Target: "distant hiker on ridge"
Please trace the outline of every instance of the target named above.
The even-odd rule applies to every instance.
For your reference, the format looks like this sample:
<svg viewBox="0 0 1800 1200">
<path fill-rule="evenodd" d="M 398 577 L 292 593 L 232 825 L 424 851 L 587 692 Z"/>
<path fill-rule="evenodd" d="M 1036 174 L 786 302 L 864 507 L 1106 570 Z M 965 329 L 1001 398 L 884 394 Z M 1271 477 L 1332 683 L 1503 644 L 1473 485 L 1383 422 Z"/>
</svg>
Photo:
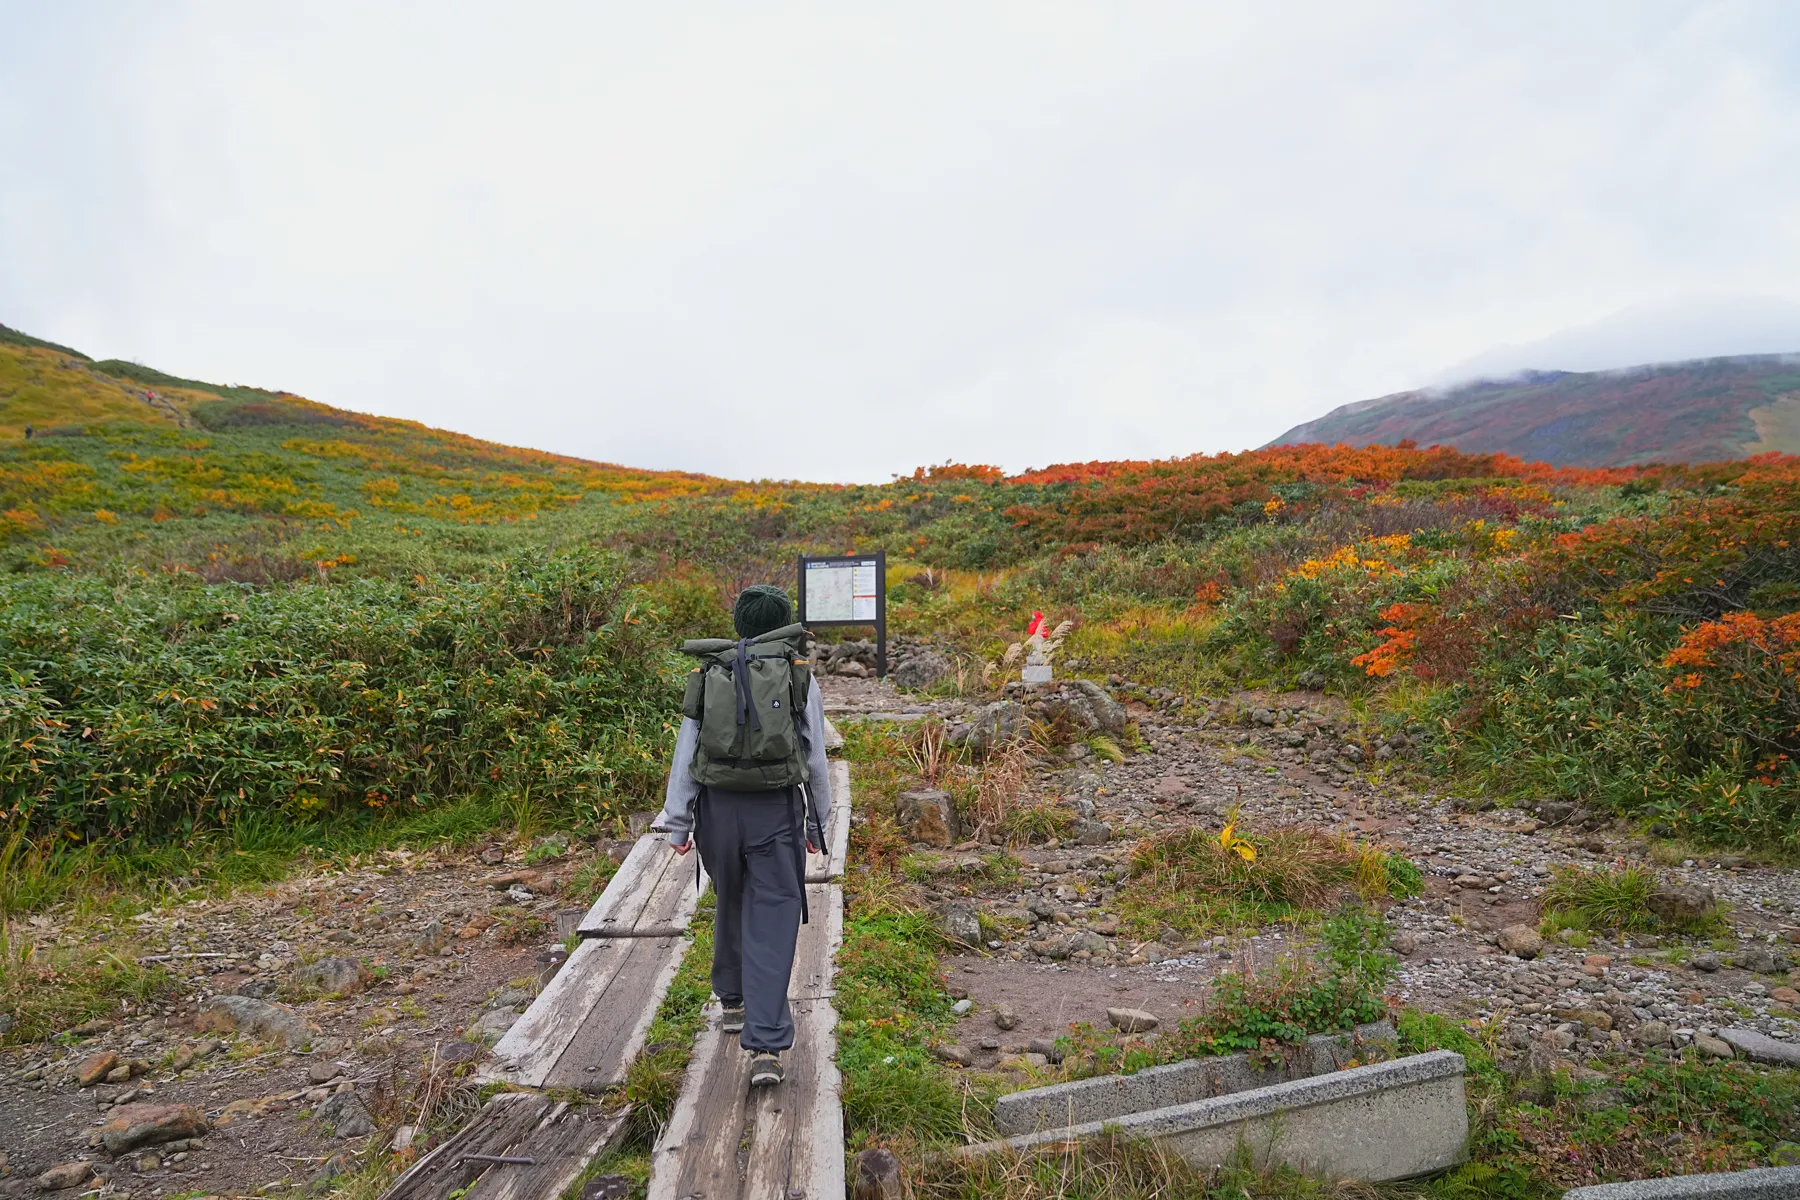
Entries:
<svg viewBox="0 0 1800 1200">
<path fill-rule="evenodd" d="M 683 855 L 696 843 L 716 893 L 712 986 L 723 1006 L 722 1030 L 740 1034 L 740 1045 L 752 1055 L 750 1085 L 773 1085 L 784 1078 L 780 1054 L 793 1044 L 795 1029 L 788 1003 L 788 987 L 800 924 L 805 920 L 805 852 L 817 850 L 830 801 L 823 706 L 803 653 L 808 632 L 797 623 L 784 588 L 757 584 L 738 596 L 732 616 L 738 639 L 688 640 L 681 649 L 701 662 L 688 676 L 681 723 L 663 809 L 655 826 L 668 830 L 671 848 Z"/>
</svg>

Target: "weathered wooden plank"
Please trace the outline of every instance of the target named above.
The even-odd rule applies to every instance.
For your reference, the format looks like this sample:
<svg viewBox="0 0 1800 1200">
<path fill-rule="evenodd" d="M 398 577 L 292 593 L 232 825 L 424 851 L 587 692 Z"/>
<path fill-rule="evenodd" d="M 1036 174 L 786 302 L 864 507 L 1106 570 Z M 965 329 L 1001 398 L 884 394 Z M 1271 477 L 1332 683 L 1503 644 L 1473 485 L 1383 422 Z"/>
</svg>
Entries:
<svg viewBox="0 0 1800 1200">
<path fill-rule="evenodd" d="M 810 884 L 807 888 L 809 922 L 800 927 L 789 990 L 790 1000 L 812 1000 L 836 994 L 832 984 L 835 957 L 843 938 L 843 890 L 835 884 Z"/>
<path fill-rule="evenodd" d="M 647 833 L 638 838 L 632 849 L 577 927 L 577 932 L 608 927 L 617 923 L 619 909 L 632 904 L 640 895 L 646 897 L 655 880 L 646 878 L 653 873 L 660 873 L 668 856 L 666 834 Z"/>
<path fill-rule="evenodd" d="M 612 940 L 595 940 L 579 944 L 555 976 L 524 1013 L 501 1038 L 480 1072 L 484 1079 L 500 1080 L 531 1087 L 542 1086 L 543 1080 L 612 983 L 628 947 L 612 944 Z"/>
<path fill-rule="evenodd" d="M 498 1043 L 480 1076 L 530 1087 L 552 1086 L 596 1090 L 622 1082 L 631 1060 L 641 1048 L 656 1009 L 673 978 L 687 944 L 684 937 L 657 938 L 599 938 L 581 942 L 556 977 Z"/>
<path fill-rule="evenodd" d="M 741 1050 L 736 1035 L 725 1035 L 719 1027 L 719 1010 L 714 1006 L 696 1043 L 684 1077 L 681 1094 L 670 1120 L 653 1149 L 647 1200 L 691 1200 L 702 1195 L 707 1200 L 728 1200 L 739 1195 L 742 1176 L 739 1147 L 744 1138 L 750 1057 Z"/>
<path fill-rule="evenodd" d="M 597 939 L 619 945 L 623 951 L 609 988 L 600 996 L 538 1086 L 596 1091 L 623 1083 L 632 1061 L 645 1044 L 651 1024 L 690 943 L 679 937 Z"/>
<path fill-rule="evenodd" d="M 557 1200 L 597 1156 L 617 1142 L 623 1136 L 630 1106 L 605 1114 L 592 1108 L 562 1104 L 546 1115 L 534 1130 L 507 1150 L 507 1156 L 532 1159 L 532 1164 L 494 1164 L 467 1195 L 468 1200 Z"/>
<path fill-rule="evenodd" d="M 669 847 L 666 833 L 644 834 L 576 930 L 581 937 L 659 936 L 664 929 L 685 928 L 708 881 L 694 854 L 676 855 Z M 694 877 L 699 870 L 698 887 Z"/>
<path fill-rule="evenodd" d="M 746 1120 L 750 1133 L 741 1198 L 752 1200 L 770 1197 L 834 1200 L 845 1195 L 844 1144 L 840 1092 L 842 1082 L 835 1064 L 835 1011 L 827 999 L 800 1001 L 794 1005 L 796 1043 L 784 1057 L 785 1079 L 778 1087 L 755 1089 L 748 1098 Z"/>
<path fill-rule="evenodd" d="M 503 1093 L 493 1097 L 467 1126 L 405 1171 L 384 1193 L 384 1200 L 440 1200 L 468 1186 L 484 1175 L 493 1164 L 467 1160 L 468 1155 L 505 1156 L 510 1148 L 528 1136 L 552 1107 L 551 1099 L 535 1093 Z"/>
</svg>

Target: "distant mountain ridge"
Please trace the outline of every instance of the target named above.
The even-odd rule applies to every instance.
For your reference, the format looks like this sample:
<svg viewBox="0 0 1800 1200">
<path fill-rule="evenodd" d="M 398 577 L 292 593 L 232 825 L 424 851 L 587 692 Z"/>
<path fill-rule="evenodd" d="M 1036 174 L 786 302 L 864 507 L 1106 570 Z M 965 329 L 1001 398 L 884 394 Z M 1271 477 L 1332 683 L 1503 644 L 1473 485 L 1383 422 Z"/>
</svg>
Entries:
<svg viewBox="0 0 1800 1200">
<path fill-rule="evenodd" d="M 1654 462 L 1707 462 L 1741 458 L 1772 451 L 1800 454 L 1800 353 L 1721 357 L 1593 372 L 1526 371 L 1504 379 L 1481 380 L 1444 388 L 1415 390 L 1343 405 L 1272 440 L 1270 446 L 1310 443 L 1451 445 L 1466 453 L 1509 453 L 1527 460 L 1582 467 L 1623 466 Z"/>
</svg>

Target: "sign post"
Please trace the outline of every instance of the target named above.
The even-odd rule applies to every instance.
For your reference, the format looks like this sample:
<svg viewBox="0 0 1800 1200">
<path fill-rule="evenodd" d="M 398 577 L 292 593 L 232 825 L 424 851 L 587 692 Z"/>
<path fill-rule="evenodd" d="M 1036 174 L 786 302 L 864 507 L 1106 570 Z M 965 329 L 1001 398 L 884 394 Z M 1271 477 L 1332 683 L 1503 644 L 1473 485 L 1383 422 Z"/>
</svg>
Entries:
<svg viewBox="0 0 1800 1200">
<path fill-rule="evenodd" d="M 887 675 L 885 593 L 885 551 L 877 551 L 866 555 L 800 556 L 798 560 L 799 623 L 809 627 L 824 626 L 873 625 L 876 631 L 878 675 L 883 678 Z"/>
</svg>

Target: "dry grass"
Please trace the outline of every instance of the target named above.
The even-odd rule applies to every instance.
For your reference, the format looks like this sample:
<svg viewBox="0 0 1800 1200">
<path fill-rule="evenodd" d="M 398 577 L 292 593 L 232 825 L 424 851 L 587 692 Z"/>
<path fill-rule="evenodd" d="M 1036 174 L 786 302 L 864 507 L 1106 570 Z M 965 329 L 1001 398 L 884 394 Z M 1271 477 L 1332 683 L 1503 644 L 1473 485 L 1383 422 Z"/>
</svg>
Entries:
<svg viewBox="0 0 1800 1200">
<path fill-rule="evenodd" d="M 1151 937 L 1165 925 L 1187 935 L 1296 918 L 1351 898 L 1374 899 L 1416 894 L 1423 882 L 1415 866 L 1380 847 L 1356 842 L 1306 826 L 1288 826 L 1259 831 L 1236 828 L 1232 839 L 1222 841 L 1220 832 L 1195 826 L 1146 840 L 1133 851 L 1132 877 L 1120 899 L 1120 911 L 1137 931 Z M 1236 848 L 1246 842 L 1255 855 L 1248 858 Z"/>
</svg>

